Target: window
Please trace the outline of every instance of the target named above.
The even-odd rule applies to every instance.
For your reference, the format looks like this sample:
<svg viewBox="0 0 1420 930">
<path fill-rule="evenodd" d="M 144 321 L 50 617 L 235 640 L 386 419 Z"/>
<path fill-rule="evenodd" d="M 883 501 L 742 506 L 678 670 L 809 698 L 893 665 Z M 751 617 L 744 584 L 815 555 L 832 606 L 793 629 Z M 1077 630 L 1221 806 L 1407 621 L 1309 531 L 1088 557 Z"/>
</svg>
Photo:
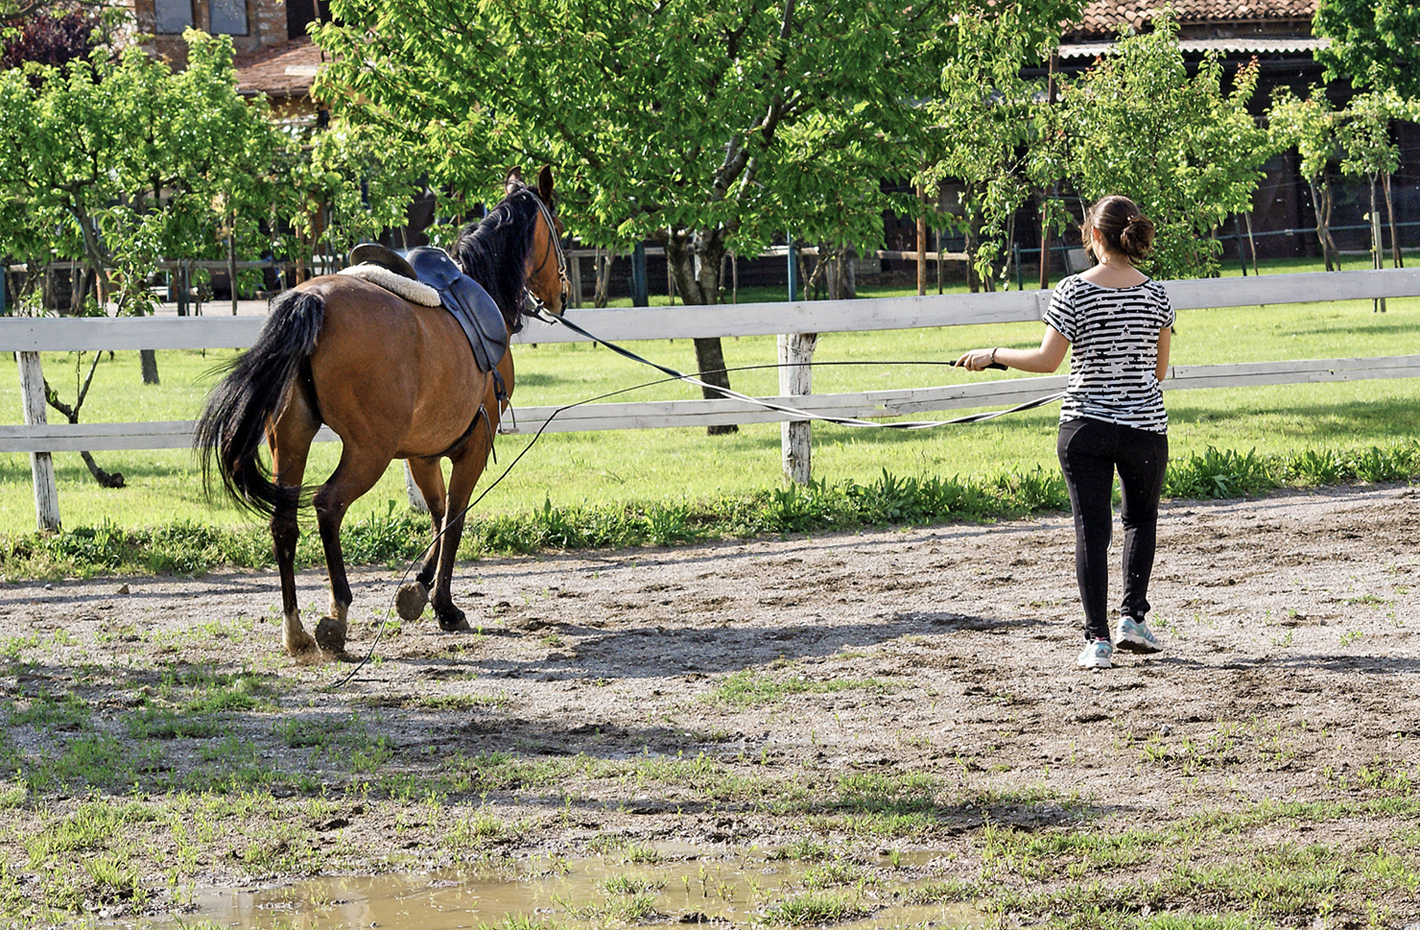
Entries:
<svg viewBox="0 0 1420 930">
<path fill-rule="evenodd" d="M 194 23 L 191 0 L 155 0 L 155 9 L 156 31 L 161 34 L 179 34 Z"/>
<path fill-rule="evenodd" d="M 245 0 L 210 0 L 210 30 L 212 34 L 244 35 L 248 33 L 247 9 Z"/>
</svg>

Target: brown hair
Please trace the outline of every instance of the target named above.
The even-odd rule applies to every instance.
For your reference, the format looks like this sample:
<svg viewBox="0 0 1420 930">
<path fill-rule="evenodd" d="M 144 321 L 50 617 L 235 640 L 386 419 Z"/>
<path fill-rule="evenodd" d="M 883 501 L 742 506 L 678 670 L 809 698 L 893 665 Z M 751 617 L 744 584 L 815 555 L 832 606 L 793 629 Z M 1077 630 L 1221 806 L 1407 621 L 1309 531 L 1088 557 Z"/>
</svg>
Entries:
<svg viewBox="0 0 1420 930">
<path fill-rule="evenodd" d="M 1081 227 L 1081 232 L 1086 251 L 1094 255 L 1093 229 L 1099 229 L 1107 250 L 1122 253 L 1133 263 L 1145 258 L 1151 253 L 1155 234 L 1154 224 L 1131 199 L 1120 195 L 1111 195 L 1098 200 L 1088 209 Z"/>
</svg>

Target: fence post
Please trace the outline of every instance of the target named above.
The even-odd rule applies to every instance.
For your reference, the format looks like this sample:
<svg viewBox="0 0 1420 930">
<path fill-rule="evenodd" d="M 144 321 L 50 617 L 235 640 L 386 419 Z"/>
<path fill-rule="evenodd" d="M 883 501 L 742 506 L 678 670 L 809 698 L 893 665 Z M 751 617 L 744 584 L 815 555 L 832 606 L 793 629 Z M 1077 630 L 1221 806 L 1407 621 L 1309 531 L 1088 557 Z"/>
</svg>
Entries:
<svg viewBox="0 0 1420 930">
<path fill-rule="evenodd" d="M 813 334 L 782 334 L 777 337 L 780 391 L 783 396 L 805 396 L 811 394 L 811 364 L 817 336 Z M 811 421 L 786 421 L 781 423 L 781 445 L 784 474 L 789 480 L 802 485 L 808 484 L 811 477 Z"/>
<path fill-rule="evenodd" d="M 634 247 L 631 258 L 631 288 L 632 305 L 636 307 L 649 307 L 648 276 L 646 262 L 646 254 L 644 242 L 638 242 Z"/>
<path fill-rule="evenodd" d="M 57 532 L 61 526 L 57 490 L 51 452 L 31 452 L 31 460 L 37 529 L 43 532 Z M 39 353 L 23 351 L 17 353 L 19 364 L 25 425 L 45 425 L 47 421 L 44 382 Z"/>
<path fill-rule="evenodd" d="M 788 299 L 791 303 L 799 300 L 799 288 L 797 254 L 792 235 L 788 234 L 786 236 Z"/>
<path fill-rule="evenodd" d="M 571 291 L 572 305 L 573 309 L 580 309 L 582 304 L 581 256 L 568 255 L 568 267 Z"/>
</svg>

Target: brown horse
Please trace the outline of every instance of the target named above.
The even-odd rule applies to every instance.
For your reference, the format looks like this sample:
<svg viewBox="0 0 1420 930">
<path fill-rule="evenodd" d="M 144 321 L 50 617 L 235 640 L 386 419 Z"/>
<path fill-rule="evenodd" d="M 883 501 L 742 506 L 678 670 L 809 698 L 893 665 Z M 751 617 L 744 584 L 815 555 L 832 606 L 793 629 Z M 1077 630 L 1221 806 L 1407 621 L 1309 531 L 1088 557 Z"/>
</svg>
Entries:
<svg viewBox="0 0 1420 930">
<path fill-rule="evenodd" d="M 314 277 L 272 300 L 269 317 L 254 347 L 238 359 L 210 396 L 194 435 L 207 482 L 214 464 L 228 493 L 243 506 L 269 516 L 282 588 L 284 648 L 303 660 L 344 652 L 350 594 L 339 535 L 348 506 L 377 483 L 393 459 L 404 459 L 431 512 L 437 543 L 398 600 L 401 616 L 415 619 L 430 600 L 441 629 L 468 630 L 465 614 L 454 605 L 449 588 L 470 495 L 486 465 L 498 424 L 515 382 L 510 352 L 497 365 L 504 391 L 494 374 L 480 371 L 459 322 L 442 308 L 416 305 L 361 279 L 343 274 Z M 544 167 L 534 190 L 514 170 L 505 178 L 506 197 L 481 222 L 464 230 L 451 252 L 461 269 L 485 288 L 497 304 L 510 333 L 518 330 L 528 295 L 559 315 L 568 289 L 560 223 L 552 212 L 552 173 Z M 311 636 L 302 628 L 295 590 L 294 557 L 299 532 L 297 516 L 310 446 L 323 423 L 342 439 L 340 464 L 312 497 L 329 573 L 332 605 Z M 269 470 L 259 456 L 263 437 L 271 448 Z M 452 462 L 447 487 L 439 461 Z"/>
</svg>

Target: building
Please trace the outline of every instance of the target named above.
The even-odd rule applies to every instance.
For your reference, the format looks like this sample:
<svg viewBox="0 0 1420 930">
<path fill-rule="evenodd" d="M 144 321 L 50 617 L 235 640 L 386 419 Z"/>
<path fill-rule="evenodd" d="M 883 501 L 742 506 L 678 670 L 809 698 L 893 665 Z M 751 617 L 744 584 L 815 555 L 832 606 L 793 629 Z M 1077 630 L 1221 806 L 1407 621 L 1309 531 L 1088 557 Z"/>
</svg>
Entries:
<svg viewBox="0 0 1420 930">
<path fill-rule="evenodd" d="M 1172 0 L 1169 5 L 1179 26 L 1180 47 L 1187 60 L 1198 61 L 1206 54 L 1217 55 L 1226 73 L 1255 60 L 1259 66 L 1259 83 L 1249 108 L 1260 118 L 1278 89 L 1287 88 L 1304 98 L 1313 86 L 1324 86 L 1334 105 L 1344 106 L 1352 93 L 1344 81 L 1327 84 L 1313 53 L 1326 42 L 1311 33 L 1318 0 Z M 1268 161 L 1265 178 L 1254 195 L 1251 219 L 1258 255 L 1316 255 L 1315 218 L 1308 187 L 1300 176 L 1294 153 L 1284 153 Z M 1122 30 L 1145 31 L 1165 4 L 1159 0 L 1092 0 L 1079 21 L 1064 33 L 1057 64 L 1064 73 L 1081 72 L 1109 49 Z M 1405 122 L 1397 127 L 1402 155 L 1401 170 L 1392 178 L 1398 216 L 1420 221 L 1420 127 Z M 1354 184 L 1339 185 L 1332 222 L 1335 238 L 1342 249 L 1365 250 L 1370 246 L 1363 216 L 1369 209 L 1368 197 Z M 1229 229 L 1221 231 L 1228 255 L 1235 255 L 1237 246 Z M 1408 236 L 1402 231 L 1401 240 L 1412 244 L 1420 240 L 1420 231 L 1412 229 Z"/>
<path fill-rule="evenodd" d="M 181 36 L 188 27 L 232 37 L 240 92 L 246 95 L 266 94 L 276 114 L 283 118 L 314 118 L 317 108 L 310 98 L 310 87 L 322 61 L 321 51 L 308 38 L 308 26 L 328 16 L 328 5 L 320 0 L 132 0 L 138 32 L 153 36 L 147 49 L 180 69 L 185 64 L 187 47 Z"/>
</svg>

